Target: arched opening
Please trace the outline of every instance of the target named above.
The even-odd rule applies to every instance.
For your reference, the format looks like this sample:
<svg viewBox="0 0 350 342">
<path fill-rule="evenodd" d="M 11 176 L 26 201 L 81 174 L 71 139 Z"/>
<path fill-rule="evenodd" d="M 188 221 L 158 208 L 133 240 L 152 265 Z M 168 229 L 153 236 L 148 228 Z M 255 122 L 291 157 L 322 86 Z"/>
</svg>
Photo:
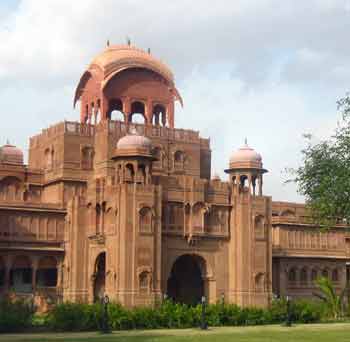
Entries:
<svg viewBox="0 0 350 342">
<path fill-rule="evenodd" d="M 140 293 L 146 293 L 149 291 L 150 287 L 150 276 L 149 272 L 145 271 L 143 271 L 139 276 L 139 289 Z"/>
<path fill-rule="evenodd" d="M 17 292 L 27 293 L 32 291 L 32 271 L 31 260 L 26 256 L 17 256 L 14 261 L 12 267 L 10 274 L 10 284 L 13 289 Z"/>
<path fill-rule="evenodd" d="M 139 217 L 140 221 L 139 220 L 140 228 L 140 232 L 149 233 L 153 232 L 152 231 L 152 210 L 148 207 L 144 207 L 140 209 L 139 213 Z"/>
<path fill-rule="evenodd" d="M 93 287 L 94 295 L 94 302 L 98 301 L 104 296 L 105 292 L 105 279 L 106 261 L 106 257 L 105 252 L 101 252 L 96 259 L 95 265 L 94 278 L 94 289 Z"/>
<path fill-rule="evenodd" d="M 109 105 L 107 114 L 107 118 L 110 120 L 114 120 L 125 121 L 125 117 L 123 111 L 123 104 L 121 100 L 119 99 L 112 99 L 109 101 Z"/>
<path fill-rule="evenodd" d="M 332 281 L 334 282 L 338 282 L 339 280 L 339 274 L 338 269 L 334 269 L 332 272 Z"/>
<path fill-rule="evenodd" d="M 323 269 L 322 273 L 322 277 L 327 278 L 329 278 L 329 273 L 328 269 Z"/>
<path fill-rule="evenodd" d="M 296 282 L 297 278 L 297 272 L 295 268 L 293 268 L 289 270 L 288 275 L 288 281 L 292 283 Z"/>
<path fill-rule="evenodd" d="M 308 269 L 304 268 L 300 271 L 300 282 L 305 283 L 307 283 L 308 279 L 308 275 L 307 270 Z"/>
<path fill-rule="evenodd" d="M 82 169 L 87 170 L 91 170 L 93 167 L 93 148 L 88 146 L 86 146 L 82 148 L 81 157 L 81 165 Z"/>
<path fill-rule="evenodd" d="M 53 257 L 44 257 L 40 259 L 36 276 L 37 285 L 43 287 L 55 287 L 57 284 L 57 260 Z"/>
<path fill-rule="evenodd" d="M 179 171 L 184 169 L 185 153 L 179 150 L 174 153 L 174 169 Z"/>
<path fill-rule="evenodd" d="M 131 104 L 131 112 L 129 116 L 128 121 L 131 123 L 135 123 L 144 124 L 146 123 L 145 110 L 145 106 L 142 102 L 138 101 L 136 101 Z"/>
<path fill-rule="evenodd" d="M 313 282 L 317 280 L 318 276 L 318 271 L 316 269 L 312 269 L 311 274 L 311 279 Z"/>
<path fill-rule="evenodd" d="M 134 168 L 132 164 L 127 164 L 125 167 L 125 182 L 130 183 L 134 183 L 135 173 Z"/>
<path fill-rule="evenodd" d="M 162 152 L 161 147 L 156 146 L 156 147 L 153 148 L 152 153 L 153 157 L 156 159 L 153 163 L 153 167 L 156 168 L 162 168 L 163 164 Z"/>
<path fill-rule="evenodd" d="M 164 106 L 160 104 L 158 104 L 154 106 L 153 111 L 152 121 L 153 125 L 155 125 L 159 126 L 161 121 L 162 126 L 166 126 L 167 124 L 166 110 Z"/>
<path fill-rule="evenodd" d="M 190 255 L 186 254 L 178 257 L 172 267 L 170 276 L 167 283 L 167 294 L 174 301 L 191 305 L 195 305 L 199 303 L 204 293 L 204 278 L 206 274 L 206 265 L 205 261 L 202 257 L 195 255 Z"/>
<path fill-rule="evenodd" d="M 146 182 L 146 170 L 145 166 L 141 164 L 141 165 L 138 166 L 136 178 L 136 183 L 141 184 L 145 184 Z"/>
</svg>

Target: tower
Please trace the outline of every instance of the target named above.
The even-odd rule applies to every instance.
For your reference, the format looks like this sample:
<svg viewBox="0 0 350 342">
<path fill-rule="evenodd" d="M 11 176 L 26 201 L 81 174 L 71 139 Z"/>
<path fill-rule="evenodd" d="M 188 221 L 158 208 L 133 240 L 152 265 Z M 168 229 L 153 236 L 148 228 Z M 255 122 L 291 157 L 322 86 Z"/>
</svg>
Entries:
<svg viewBox="0 0 350 342">
<path fill-rule="evenodd" d="M 271 295 L 271 257 L 272 253 L 271 246 L 271 198 L 263 195 L 262 187 L 263 183 L 263 174 L 267 172 L 263 167 L 261 155 L 245 143 L 245 145 L 231 155 L 229 167 L 225 172 L 229 174 L 231 187 L 231 197 L 230 201 L 232 206 L 230 224 L 231 238 L 229 250 L 229 267 L 230 271 L 229 292 L 232 301 L 244 306 L 267 306 Z"/>
<path fill-rule="evenodd" d="M 81 122 L 86 123 L 96 123 L 100 121 L 107 121 L 113 119 L 115 115 L 119 115 L 118 119 L 128 123 L 135 122 L 137 115 L 142 123 L 174 127 L 174 101 L 178 101 L 182 104 L 182 99 L 174 84 L 174 77 L 170 69 L 163 63 L 147 52 L 130 45 L 111 45 L 95 58 L 81 77 L 75 92 L 74 105 L 80 100 Z"/>
</svg>

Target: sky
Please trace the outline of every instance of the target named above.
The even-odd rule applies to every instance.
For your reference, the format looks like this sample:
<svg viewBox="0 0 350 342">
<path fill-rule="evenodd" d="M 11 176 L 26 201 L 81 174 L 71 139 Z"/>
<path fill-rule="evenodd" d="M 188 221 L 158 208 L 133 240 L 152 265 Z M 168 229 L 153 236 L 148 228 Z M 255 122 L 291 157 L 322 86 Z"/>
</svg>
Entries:
<svg viewBox="0 0 350 342">
<path fill-rule="evenodd" d="M 62 120 L 79 120 L 79 112 L 72 107 L 74 91 L 81 75 L 94 56 L 105 49 L 107 39 L 113 44 L 125 43 L 128 36 L 131 43 L 144 49 L 151 48 L 152 54 L 168 64 L 175 74 L 176 84 L 184 100 L 184 108 L 176 107 L 175 127 L 199 130 L 203 137 L 210 137 L 212 152 L 212 171 L 227 179 L 223 171 L 227 167 L 230 154 L 244 144 L 244 139 L 263 156 L 264 167 L 270 171 L 265 177 L 264 192 L 275 200 L 303 202 L 294 184 L 283 184 L 288 177 L 284 170 L 302 164 L 301 150 L 305 146 L 304 133 L 312 133 L 315 142 L 330 136 L 340 118 L 335 102 L 350 90 L 350 45 L 347 40 L 350 29 L 350 0 L 233 0 L 170 1 L 150 0 L 146 2 L 138 0 L 0 0 L 0 101 L 2 116 L 0 131 L 0 145 L 8 140 L 27 152 L 29 137 Z"/>
</svg>

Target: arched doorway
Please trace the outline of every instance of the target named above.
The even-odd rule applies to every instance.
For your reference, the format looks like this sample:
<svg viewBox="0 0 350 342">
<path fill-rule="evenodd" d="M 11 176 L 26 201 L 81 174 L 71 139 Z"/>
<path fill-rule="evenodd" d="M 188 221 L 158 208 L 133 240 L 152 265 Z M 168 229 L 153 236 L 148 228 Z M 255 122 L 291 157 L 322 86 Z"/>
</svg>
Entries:
<svg viewBox="0 0 350 342">
<path fill-rule="evenodd" d="M 99 254 L 96 260 L 95 266 L 94 279 L 94 286 L 93 291 L 94 289 L 94 302 L 98 301 L 104 296 L 105 292 L 105 279 L 106 259 L 105 252 Z"/>
<path fill-rule="evenodd" d="M 172 267 L 171 272 L 167 284 L 167 295 L 173 300 L 177 302 L 193 305 L 197 304 L 201 301 L 201 297 L 205 294 L 203 277 L 206 273 L 206 264 L 204 259 L 197 255 L 191 255 L 188 254 L 178 257 Z"/>
</svg>

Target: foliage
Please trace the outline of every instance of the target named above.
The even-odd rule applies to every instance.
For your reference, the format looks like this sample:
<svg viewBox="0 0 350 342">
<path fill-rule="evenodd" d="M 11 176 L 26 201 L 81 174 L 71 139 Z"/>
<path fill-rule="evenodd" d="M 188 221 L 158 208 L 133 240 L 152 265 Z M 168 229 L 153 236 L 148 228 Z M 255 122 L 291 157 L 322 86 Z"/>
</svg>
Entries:
<svg viewBox="0 0 350 342">
<path fill-rule="evenodd" d="M 34 310 L 32 303 L 29 303 L 23 300 L 18 300 L 12 301 L 9 299 L 5 298 L 0 301 L 0 333 L 7 332 L 13 332 L 23 330 L 31 326 Z"/>
<path fill-rule="evenodd" d="M 157 307 L 139 307 L 128 309 L 118 304 L 110 303 L 108 307 L 109 323 L 112 330 L 137 329 L 180 328 L 199 327 L 201 319 L 201 305 L 194 306 L 190 306 L 166 300 Z M 257 325 L 279 323 L 285 322 L 286 316 L 286 303 L 284 299 L 274 301 L 269 309 L 255 308 L 241 308 L 234 304 L 227 304 L 221 303 L 206 305 L 206 320 L 210 326 L 232 326 Z M 81 304 L 65 303 L 57 305 L 49 315 L 48 321 L 52 329 L 66 331 L 97 330 L 100 326 L 102 314 L 102 308 L 100 304 Z M 295 301 L 292 305 L 292 314 L 294 322 L 311 323 L 320 321 L 323 317 L 325 310 L 321 308 L 321 303 L 306 301 Z"/>
<path fill-rule="evenodd" d="M 329 227 L 342 220 L 345 222 L 350 222 L 350 202 L 349 198 L 350 194 L 350 96 L 349 95 L 338 101 L 338 107 L 342 114 L 342 120 L 338 125 L 333 136 L 325 140 L 318 143 L 312 143 L 311 135 L 305 135 L 308 141 L 306 148 L 302 150 L 303 158 L 303 163 L 299 168 L 290 170 L 293 177 L 290 181 L 296 182 L 299 193 L 305 196 L 313 220 L 316 224 L 320 224 Z"/>
<path fill-rule="evenodd" d="M 48 316 L 47 320 L 48 326 L 54 330 L 65 331 L 73 331 L 94 330 L 99 329 L 102 315 L 102 309 L 101 304 L 88 304 L 74 303 L 66 302 L 68 303 L 57 304 L 52 310 Z"/>
<path fill-rule="evenodd" d="M 321 293 L 316 293 L 314 294 L 324 302 L 331 313 L 334 319 L 338 319 L 342 316 L 343 312 L 343 305 L 347 287 L 344 288 L 338 296 L 335 289 L 330 279 L 326 277 L 321 277 L 316 280 L 316 284 L 317 284 Z"/>
</svg>

